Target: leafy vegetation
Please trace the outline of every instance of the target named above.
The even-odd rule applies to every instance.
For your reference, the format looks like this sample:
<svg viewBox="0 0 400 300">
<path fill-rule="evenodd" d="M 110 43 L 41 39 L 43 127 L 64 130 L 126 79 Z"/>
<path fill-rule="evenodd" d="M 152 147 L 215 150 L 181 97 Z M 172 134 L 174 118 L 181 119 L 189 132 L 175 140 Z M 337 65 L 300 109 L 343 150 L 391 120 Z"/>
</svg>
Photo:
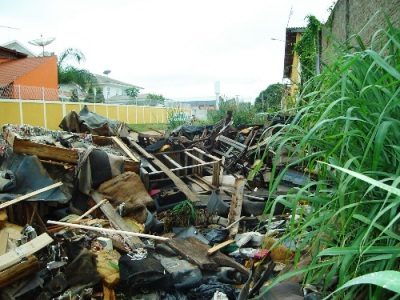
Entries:
<svg viewBox="0 0 400 300">
<path fill-rule="evenodd" d="M 139 95 L 140 91 L 141 90 L 137 87 L 133 87 L 125 89 L 125 93 L 131 98 L 134 99 Z"/>
<path fill-rule="evenodd" d="M 150 93 L 146 96 L 146 100 L 148 100 L 150 106 L 161 105 L 163 105 L 165 100 L 164 96 L 160 94 L 154 94 Z"/>
<path fill-rule="evenodd" d="M 144 124 L 130 124 L 128 125 L 129 127 L 137 132 L 142 132 L 154 130 L 163 132 L 164 131 L 167 129 L 167 125 L 164 123 L 148 123 Z"/>
<path fill-rule="evenodd" d="M 94 103 L 95 101 L 95 97 L 94 90 L 92 86 L 91 85 L 88 89 L 86 96 L 84 100 L 84 102 Z"/>
<path fill-rule="evenodd" d="M 93 85 L 96 83 L 96 79 L 94 75 L 87 70 L 78 68 L 72 64 L 76 63 L 79 64 L 85 60 L 84 54 L 78 49 L 68 48 L 58 56 L 58 80 L 59 84 L 75 84 L 79 86 L 84 91 L 89 85 Z"/>
<path fill-rule="evenodd" d="M 181 110 L 183 109 L 177 108 L 168 108 L 167 111 L 167 125 L 169 129 L 174 129 L 180 126 L 184 125 L 188 125 L 190 124 L 192 120 L 190 120 L 190 114 L 187 112 Z"/>
<path fill-rule="evenodd" d="M 100 87 L 96 87 L 95 102 L 98 103 L 104 103 L 105 101 L 105 99 L 102 88 Z"/>
<path fill-rule="evenodd" d="M 280 83 L 276 83 L 276 84 L 269 85 L 266 89 L 261 92 L 260 93 L 255 100 L 255 107 L 258 112 L 275 111 L 280 110 L 281 108 L 281 101 L 285 93 L 285 89 L 286 89 L 285 85 Z"/>
<path fill-rule="evenodd" d="M 331 65 L 325 67 L 322 73 L 305 82 L 300 97 L 298 112 L 291 124 L 280 125 L 280 130 L 269 139 L 271 149 L 276 155 L 273 164 L 269 191 L 272 196 L 289 168 L 313 171 L 315 178 L 310 175 L 311 183 L 284 196 L 279 196 L 266 207 L 266 212 L 279 202 L 292 209 L 292 218 L 282 239 L 293 239 L 297 240 L 296 265 L 305 255 L 311 257 L 311 264 L 277 278 L 273 284 L 297 274 L 304 274 L 304 284 L 321 285 L 326 296 L 334 291 L 331 296 L 337 299 L 388 299 L 392 297 L 393 286 L 381 284 L 385 280 L 391 285 L 390 276 L 398 276 L 399 264 L 400 227 L 400 192 L 398 188 L 400 181 L 400 50 L 400 30 L 388 23 L 388 27 L 380 30 L 373 35 L 370 48 L 366 48 L 357 35 L 342 45 L 336 45 L 336 54 Z M 290 156 L 295 160 L 278 173 L 277 165 L 280 154 L 290 145 Z M 307 200 L 313 211 L 307 214 L 300 204 Z M 294 222 L 296 211 L 302 212 L 302 223 Z M 372 282 L 373 274 L 380 274 L 379 280 Z"/>
<path fill-rule="evenodd" d="M 301 76 L 300 90 L 304 87 L 304 82 L 309 82 L 312 77 L 316 74 L 319 68 L 319 62 L 318 58 L 319 52 L 319 35 L 321 24 L 314 16 L 308 16 L 308 24 L 302 37 L 295 45 L 294 50 L 298 53 L 300 62 Z"/>
<path fill-rule="evenodd" d="M 211 124 L 218 122 L 226 117 L 228 111 L 232 111 L 233 118 L 233 122 L 234 126 L 245 124 L 249 124 L 254 117 L 256 110 L 254 106 L 249 103 L 238 103 L 233 99 L 226 101 L 222 101 L 220 98 L 219 105 L 219 110 L 208 110 L 207 115 L 208 119 Z"/>
</svg>

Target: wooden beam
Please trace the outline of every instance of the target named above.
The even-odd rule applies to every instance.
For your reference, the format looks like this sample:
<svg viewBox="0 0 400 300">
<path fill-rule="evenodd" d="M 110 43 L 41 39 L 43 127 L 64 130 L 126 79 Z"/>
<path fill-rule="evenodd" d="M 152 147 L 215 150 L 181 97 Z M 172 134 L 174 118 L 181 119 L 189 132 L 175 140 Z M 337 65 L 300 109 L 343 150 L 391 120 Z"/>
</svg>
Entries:
<svg viewBox="0 0 400 300">
<path fill-rule="evenodd" d="M 2 254 L 6 253 L 8 240 L 8 236 L 9 234 L 5 230 L 1 230 L 0 233 L 0 255 L 4 255 Z"/>
<path fill-rule="evenodd" d="M 190 176 L 185 176 L 186 179 L 187 177 L 187 179 L 200 187 L 205 191 L 211 191 L 211 188 L 210 190 L 209 186 Z"/>
<path fill-rule="evenodd" d="M 100 206 L 100 208 L 109 220 L 112 225 L 119 230 L 132 232 L 132 231 L 125 221 L 116 211 L 112 205 L 108 202 Z M 144 246 L 143 242 L 136 236 L 132 236 L 127 234 L 121 233 L 121 235 L 124 239 L 128 246 L 133 249 L 140 248 Z M 97 203 L 101 203 L 104 198 L 102 194 L 96 191 L 91 193 L 92 199 Z"/>
<path fill-rule="evenodd" d="M 128 138 L 129 141 L 132 146 L 136 148 L 135 149 L 139 151 L 145 158 L 150 160 L 154 159 L 154 156 L 150 154 L 138 144 L 130 138 Z"/>
<path fill-rule="evenodd" d="M 207 254 L 210 255 L 214 253 L 228 245 L 236 241 L 234 239 L 230 239 L 230 240 L 225 241 L 207 250 Z"/>
<path fill-rule="evenodd" d="M 39 236 L 24 244 L 0 256 L 0 272 L 18 263 L 24 258 L 29 256 L 45 247 L 54 240 L 46 233 L 44 233 Z"/>
<path fill-rule="evenodd" d="M 153 156 L 152 156 L 146 151 L 130 139 L 129 139 L 132 145 L 142 154 L 147 158 L 150 159 L 153 157 L 152 162 L 153 164 L 157 166 L 173 181 L 177 188 L 185 194 L 188 198 L 190 201 L 195 202 L 199 201 L 199 199 L 178 176 L 171 171 L 167 166 L 163 164 L 160 160 Z M 185 167 L 180 168 L 183 169 L 187 167 Z"/>
<path fill-rule="evenodd" d="M 213 190 L 218 190 L 220 189 L 205 179 L 200 176 L 196 174 L 193 175 L 193 176 L 207 185 Z"/>
<path fill-rule="evenodd" d="M 166 166 L 159 160 L 156 157 L 152 162 L 156 165 L 173 181 L 177 188 L 183 192 L 188 198 L 190 201 L 195 202 L 199 201 L 199 198 L 195 195 L 193 191 L 190 190 L 186 184 Z"/>
<path fill-rule="evenodd" d="M 48 220 L 47 222 L 48 224 L 52 224 L 59 225 L 67 227 L 82 229 L 90 230 L 100 232 L 105 232 L 113 234 L 121 234 L 128 235 L 136 237 L 140 237 L 157 240 L 164 241 L 169 239 L 170 238 L 146 234 L 138 233 L 130 231 L 117 230 L 113 229 L 97 227 L 95 226 L 89 226 L 77 224 Z"/>
<path fill-rule="evenodd" d="M 0 288 L 3 288 L 33 273 L 37 272 L 40 268 L 40 264 L 38 260 L 35 256 L 31 255 L 32 256 L 29 256 L 27 260 L 22 261 L 14 266 L 11 267 L 1 272 L 0 273 Z"/>
<path fill-rule="evenodd" d="M 40 159 L 44 159 L 52 161 L 59 161 L 67 163 L 76 165 L 78 161 L 79 156 L 77 151 L 73 150 L 50 145 L 46 145 L 23 140 L 15 140 L 12 146 L 14 153 L 18 153 L 30 155 L 37 155 Z"/>
<path fill-rule="evenodd" d="M 14 204 L 18 202 L 22 201 L 39 194 L 41 193 L 49 190 L 60 186 L 64 183 L 61 182 L 59 182 L 43 188 L 27 194 L 25 195 L 14 199 L 1 204 L 0 207 L 0 209 L 2 209 L 6 207 Z"/>
<path fill-rule="evenodd" d="M 238 232 L 239 224 L 238 220 L 239 221 L 241 217 L 241 213 L 243 200 L 243 193 L 246 180 L 243 178 L 236 178 L 235 183 L 235 189 L 233 194 L 229 213 L 228 214 L 228 224 L 233 224 L 234 222 L 234 225 L 229 228 L 230 234 L 230 236 L 234 236 Z"/>
<path fill-rule="evenodd" d="M 179 169 L 183 167 L 182 166 L 166 154 L 163 154 L 163 156 L 166 160 Z"/>
<path fill-rule="evenodd" d="M 140 158 L 139 158 L 135 155 L 132 153 L 131 149 L 129 149 L 123 141 L 118 137 L 112 136 L 114 137 L 111 137 L 115 144 L 126 154 L 134 161 L 136 162 L 140 162 Z"/>
</svg>

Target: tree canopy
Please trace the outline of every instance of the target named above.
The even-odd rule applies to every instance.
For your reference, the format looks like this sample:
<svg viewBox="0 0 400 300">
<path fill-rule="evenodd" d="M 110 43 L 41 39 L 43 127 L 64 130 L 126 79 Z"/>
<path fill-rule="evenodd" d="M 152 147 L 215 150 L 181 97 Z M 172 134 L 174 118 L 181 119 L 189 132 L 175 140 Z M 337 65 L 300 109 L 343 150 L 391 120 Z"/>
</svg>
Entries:
<svg viewBox="0 0 400 300">
<path fill-rule="evenodd" d="M 281 101 L 286 89 L 285 85 L 280 83 L 276 83 L 276 84 L 269 85 L 265 90 L 263 90 L 255 100 L 255 105 L 257 110 L 262 112 L 267 111 L 274 110 L 274 111 L 282 109 L 281 108 Z"/>
<path fill-rule="evenodd" d="M 140 92 L 140 89 L 137 87 L 133 87 L 125 89 L 126 94 L 130 97 L 134 99 L 137 97 Z"/>
<path fill-rule="evenodd" d="M 59 55 L 58 60 L 58 78 L 59 84 L 74 84 L 78 85 L 81 89 L 85 90 L 87 86 L 96 84 L 96 78 L 92 73 L 87 70 L 76 67 L 71 63 L 75 63 L 79 64 L 85 60 L 84 54 L 78 49 L 68 48 Z"/>
</svg>

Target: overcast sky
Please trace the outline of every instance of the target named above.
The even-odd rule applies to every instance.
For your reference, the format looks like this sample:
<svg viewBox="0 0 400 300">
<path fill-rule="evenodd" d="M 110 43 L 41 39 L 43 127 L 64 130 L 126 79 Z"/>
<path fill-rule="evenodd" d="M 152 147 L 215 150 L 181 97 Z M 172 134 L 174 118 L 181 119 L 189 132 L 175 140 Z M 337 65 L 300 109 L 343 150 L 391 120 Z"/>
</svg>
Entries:
<svg viewBox="0 0 400 300">
<path fill-rule="evenodd" d="M 328 10 L 334 0 L 281 0 L 277 1 L 265 0 L 130 0 L 0 0 L 0 45 L 13 40 L 18 40 L 33 52 L 40 53 L 41 48 L 30 45 L 27 41 L 43 37 L 56 37 L 54 41 L 45 47 L 45 51 L 57 54 L 70 47 L 80 49 L 86 57 L 86 62 L 79 66 L 99 75 L 110 69 L 109 77 L 145 88 L 140 92 L 160 94 L 167 98 L 181 99 L 186 97 L 197 98 L 215 95 L 215 82 L 220 81 L 220 93 L 229 97 L 237 96 L 242 101 L 252 101 L 263 90 L 271 84 L 282 82 L 285 28 L 306 26 L 306 15 L 314 15 L 322 22 L 326 21 L 329 15 Z"/>
</svg>

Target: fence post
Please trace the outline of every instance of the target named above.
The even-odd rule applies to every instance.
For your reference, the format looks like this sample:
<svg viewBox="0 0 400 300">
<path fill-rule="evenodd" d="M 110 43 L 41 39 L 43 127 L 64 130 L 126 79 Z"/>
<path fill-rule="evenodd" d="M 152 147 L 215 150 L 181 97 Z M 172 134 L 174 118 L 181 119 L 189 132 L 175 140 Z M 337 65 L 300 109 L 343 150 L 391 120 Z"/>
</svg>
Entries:
<svg viewBox="0 0 400 300">
<path fill-rule="evenodd" d="M 44 98 L 44 89 L 42 86 L 43 104 L 43 112 L 44 124 L 44 128 L 47 128 L 47 115 L 46 104 L 46 100 Z"/>
<path fill-rule="evenodd" d="M 22 127 L 23 123 L 23 110 L 22 101 L 23 100 L 19 99 L 19 103 L 20 119 L 20 124 Z"/>
<path fill-rule="evenodd" d="M 130 106 L 126 105 L 126 123 L 129 124 L 130 124 L 129 121 L 129 107 Z"/>
</svg>

